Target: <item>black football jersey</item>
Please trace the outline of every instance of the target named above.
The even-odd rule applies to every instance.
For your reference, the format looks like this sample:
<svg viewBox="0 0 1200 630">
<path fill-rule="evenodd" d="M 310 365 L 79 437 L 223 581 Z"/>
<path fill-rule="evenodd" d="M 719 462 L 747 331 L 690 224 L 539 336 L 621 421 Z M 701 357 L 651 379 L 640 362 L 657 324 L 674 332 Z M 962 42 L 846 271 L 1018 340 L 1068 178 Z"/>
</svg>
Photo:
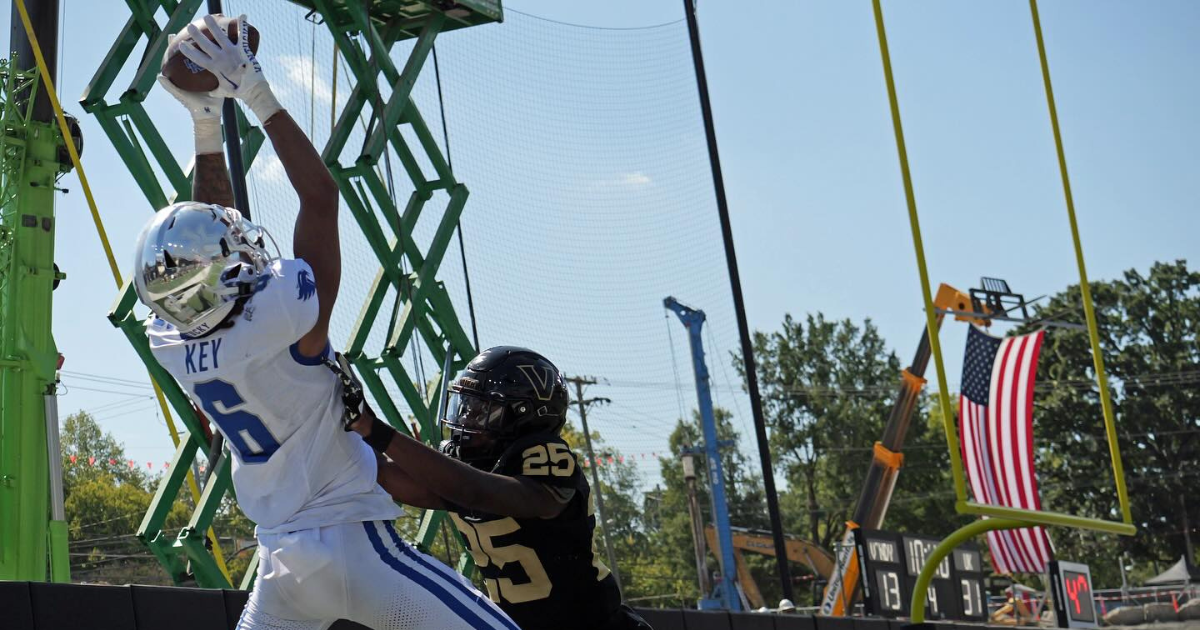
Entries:
<svg viewBox="0 0 1200 630">
<path fill-rule="evenodd" d="M 512 476 L 524 476 L 545 485 L 566 506 L 558 516 L 551 518 L 512 518 L 456 508 L 450 512 L 451 518 L 466 540 L 472 557 L 492 599 L 524 630 L 600 627 L 619 610 L 621 596 L 615 580 L 599 558 L 593 541 L 596 522 L 590 488 L 576 458 L 559 436 L 542 434 L 523 438 L 512 445 L 500 458 L 492 472 Z"/>
</svg>

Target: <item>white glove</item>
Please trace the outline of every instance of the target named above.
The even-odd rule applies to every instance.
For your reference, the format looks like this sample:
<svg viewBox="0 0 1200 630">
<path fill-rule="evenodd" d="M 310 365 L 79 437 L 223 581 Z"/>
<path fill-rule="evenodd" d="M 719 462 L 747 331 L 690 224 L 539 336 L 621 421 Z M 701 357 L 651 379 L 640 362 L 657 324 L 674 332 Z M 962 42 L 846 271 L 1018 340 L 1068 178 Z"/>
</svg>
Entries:
<svg viewBox="0 0 1200 630">
<path fill-rule="evenodd" d="M 166 77 L 161 74 L 157 77 L 160 85 L 186 108 L 193 118 L 196 154 L 222 153 L 221 107 L 223 99 L 210 93 L 188 92 L 177 87 Z M 175 34 L 169 40 L 167 49 L 164 55 L 164 64 L 187 36 L 182 34 Z"/>
<path fill-rule="evenodd" d="M 221 121 L 222 98 L 211 93 L 189 92 L 178 88 L 166 77 L 160 74 L 157 78 L 160 85 L 186 108 L 193 117 L 196 154 L 222 153 L 223 149 L 223 139 Z"/>
<path fill-rule="evenodd" d="M 238 98 L 246 104 L 263 123 L 283 108 L 274 96 L 258 62 L 249 46 L 247 17 L 243 14 L 239 18 L 239 43 L 233 44 L 214 16 L 208 15 L 203 18 L 208 29 L 216 41 L 211 41 L 193 24 L 187 25 L 190 41 L 180 43 L 179 51 L 198 66 L 213 73 L 218 79 L 219 87 L 213 94 Z"/>
</svg>

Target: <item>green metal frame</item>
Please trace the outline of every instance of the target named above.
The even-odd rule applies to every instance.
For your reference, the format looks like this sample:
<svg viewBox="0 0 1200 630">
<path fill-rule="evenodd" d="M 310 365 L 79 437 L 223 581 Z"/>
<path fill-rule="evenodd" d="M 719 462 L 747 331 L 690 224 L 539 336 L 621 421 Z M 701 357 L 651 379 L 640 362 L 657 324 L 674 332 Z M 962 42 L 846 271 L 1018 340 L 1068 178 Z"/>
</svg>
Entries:
<svg viewBox="0 0 1200 630">
<path fill-rule="evenodd" d="M 346 353 L 387 421 L 401 432 L 412 434 L 386 389 L 382 372 L 391 378 L 420 427 L 420 437 L 432 443 L 440 439 L 435 415 L 444 380 L 440 371 L 425 395 L 401 360 L 416 335 L 439 366 L 448 366 L 452 372 L 462 368 L 476 352 L 454 309 L 444 284 L 435 280 L 470 192 L 456 179 L 435 138 L 410 95 L 439 32 L 502 19 L 498 2 L 461 3 L 459 8 L 444 14 L 425 1 L 374 2 L 368 12 L 362 5 L 321 0 L 299 3 L 318 10 L 355 79 L 355 86 L 321 155 L 338 183 L 342 196 L 381 265 L 352 332 Z M 389 145 L 414 187 L 403 209 L 398 208 L 377 166 Z M 435 194 L 441 190 L 448 198 L 428 248 L 422 251 L 411 234 Z M 394 291 L 403 306 L 390 320 L 385 345 L 375 357 L 366 352 L 367 341 L 379 318 L 389 291 Z M 370 113 L 373 130 L 361 151 L 347 158 L 346 144 L 364 109 Z M 445 512 L 427 511 L 423 516 L 416 544 L 425 549 L 432 543 Z M 396 41 L 416 39 L 403 68 L 397 68 L 389 54 Z M 415 152 L 420 150 L 434 171 L 431 178 L 422 171 Z M 407 124 L 417 141 L 411 144 L 400 131 Z M 392 86 L 387 102 L 383 100 L 380 80 Z"/>
<path fill-rule="evenodd" d="M 502 20 L 499 0 L 462 0 L 443 13 L 435 0 L 376 0 L 370 4 L 324 0 L 295 2 L 318 12 L 355 78 L 355 87 L 321 156 L 339 184 L 343 199 L 381 264 L 345 351 L 386 420 L 400 431 L 411 434 L 399 408 L 391 399 L 382 372 L 390 378 L 421 428 L 421 437 L 433 443 L 440 438 L 435 415 L 444 379 L 424 394 L 402 362 L 415 336 L 439 364 L 458 371 L 476 351 L 458 318 L 444 284 L 435 279 L 470 192 L 457 181 L 410 93 L 439 32 Z M 201 8 L 202 0 L 125 0 L 132 14 L 81 98 L 84 110 L 94 115 L 130 171 L 152 211 L 190 196 L 190 173 L 181 169 L 141 104 L 155 81 L 169 36 L 191 21 Z M 124 334 L 187 427 L 169 474 L 164 477 L 137 533 L 140 540 L 150 548 L 177 584 L 188 578 L 189 567 L 198 586 L 231 587 L 205 547 L 204 536 L 230 483 L 228 454 L 222 457 L 207 481 L 190 523 L 173 540 L 164 536 L 162 526 L 183 485 L 188 467 L 205 449 L 206 424 L 184 391 L 152 357 L 142 323 L 132 313 L 138 301 L 130 283 L 125 283 L 110 312 L 109 319 Z M 388 146 L 395 152 L 414 189 L 402 212 L 392 201 L 378 164 Z M 411 236 L 413 228 L 439 190 L 448 197 L 429 246 L 423 251 Z M 367 352 L 366 344 L 390 290 L 399 295 L 400 310 L 392 316 L 385 346 L 374 357 Z M 266 137 L 238 111 L 244 163 L 248 170 Z M 343 163 L 343 156 L 355 124 L 365 112 L 372 117 L 374 130 L 363 150 Z M 130 85 L 111 103 L 106 100 L 119 73 L 142 41 L 147 45 Z M 428 511 L 423 517 L 417 546 L 429 548 L 445 513 Z M 416 38 L 415 45 L 403 67 L 398 69 L 388 54 L 398 41 Z M 415 151 L 420 151 L 435 171 L 431 178 L 423 173 Z M 400 131 L 407 124 L 418 141 L 411 145 Z M 153 16 L 161 6 L 169 17 L 161 27 Z M 249 588 L 253 582 L 253 563 L 240 587 Z M 379 81 L 386 81 L 391 89 L 385 103 Z"/>
<path fill-rule="evenodd" d="M 0 437 L 0 580 L 47 580 L 48 553 L 54 581 L 69 581 L 64 522 L 50 520 L 49 455 L 47 448 L 46 396 L 55 394 L 58 352 L 51 332 L 53 284 L 64 276 L 54 270 L 55 188 L 57 177 L 71 167 L 59 164 L 59 152 L 65 145 L 56 123 L 33 120 L 33 98 L 41 87 L 38 71 L 17 71 L 14 59 L 0 61 L 0 232 Z"/>
<path fill-rule="evenodd" d="M 924 622 L 926 588 L 937 564 L 958 544 L 973 536 L 986 531 L 1027 527 L 1032 525 L 1061 526 L 1122 535 L 1134 535 L 1137 529 L 1133 524 L 1105 368 L 1099 345 L 1099 337 L 1078 228 L 1038 13 L 1036 0 L 1029 1 L 1062 181 L 1077 264 L 1090 343 L 1095 367 L 1110 455 L 1122 517 L 1121 522 L 1064 514 L 979 504 L 968 500 L 965 478 L 953 408 L 950 399 L 920 227 L 880 0 L 873 0 L 874 15 L 889 102 L 926 315 L 928 333 L 939 385 L 938 399 L 949 452 L 958 513 L 985 517 L 958 530 L 944 541 L 927 561 L 914 588 L 911 610 L 913 623 Z"/>
</svg>

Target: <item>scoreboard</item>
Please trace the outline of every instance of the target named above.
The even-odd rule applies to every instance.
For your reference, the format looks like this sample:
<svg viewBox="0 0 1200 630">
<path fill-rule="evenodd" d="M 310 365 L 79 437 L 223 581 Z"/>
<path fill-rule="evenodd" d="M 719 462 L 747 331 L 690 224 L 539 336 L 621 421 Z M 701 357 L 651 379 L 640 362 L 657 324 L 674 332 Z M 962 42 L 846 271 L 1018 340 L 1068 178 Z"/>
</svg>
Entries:
<svg viewBox="0 0 1200 630">
<path fill-rule="evenodd" d="M 1093 597 L 1089 566 L 1084 564 L 1062 561 L 1051 561 L 1049 567 L 1054 603 L 1059 628 L 1097 628 L 1098 624 Z"/>
<path fill-rule="evenodd" d="M 904 567 L 899 534 L 876 530 L 860 529 L 854 531 L 855 541 L 860 567 L 860 580 L 864 593 L 864 600 L 867 613 L 893 618 L 908 617 L 911 588 L 905 588 Z"/>
<path fill-rule="evenodd" d="M 892 618 L 908 617 L 911 613 L 910 604 L 917 579 L 926 561 L 940 541 L 927 537 L 877 530 L 856 529 L 855 538 L 865 605 L 867 613 Z M 927 590 L 926 615 L 928 619 L 985 620 L 987 613 L 984 601 L 982 556 L 978 547 L 967 545 L 957 549 L 937 566 Z"/>
<path fill-rule="evenodd" d="M 958 606 L 958 619 L 970 621 L 984 622 L 988 620 L 988 612 L 984 587 L 984 574 L 982 553 L 979 547 L 972 545 L 964 545 L 954 550 L 952 554 L 953 560 L 956 602 Z"/>
</svg>

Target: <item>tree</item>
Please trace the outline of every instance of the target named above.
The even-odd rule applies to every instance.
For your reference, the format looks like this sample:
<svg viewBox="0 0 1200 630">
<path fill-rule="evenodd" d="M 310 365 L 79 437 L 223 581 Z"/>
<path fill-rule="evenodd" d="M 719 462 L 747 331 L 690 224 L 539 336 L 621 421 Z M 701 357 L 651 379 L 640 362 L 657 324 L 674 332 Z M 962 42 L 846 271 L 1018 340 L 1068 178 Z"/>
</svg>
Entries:
<svg viewBox="0 0 1200 630">
<path fill-rule="evenodd" d="M 847 320 L 829 321 L 819 312 L 799 321 L 787 314 L 778 331 L 754 333 L 754 348 L 774 464 L 781 470 L 786 481 L 780 494 L 780 506 L 785 532 L 808 539 L 829 550 L 839 541 L 856 503 L 873 456 L 873 444 L 880 439 L 901 378 L 900 362 L 869 318 L 859 325 Z M 887 527 L 936 537 L 953 531 L 953 492 L 948 473 L 948 457 L 938 418 L 928 414 L 924 396 L 919 401 L 902 450 L 905 460 L 887 515 Z M 732 362 L 744 379 L 742 358 L 735 355 Z"/>
<path fill-rule="evenodd" d="M 139 467 L 129 467 L 124 449 L 110 434 L 103 432 L 92 416 L 84 411 L 66 417 L 60 432 L 61 453 L 64 464 L 63 478 L 65 494 L 69 494 L 77 482 L 104 474 L 111 476 L 114 482 L 133 485 L 145 489 L 148 479 L 147 474 Z M 70 464 L 74 456 L 74 465 Z"/>
<path fill-rule="evenodd" d="M 63 461 L 64 509 L 69 531 L 69 552 L 72 558 L 72 579 L 80 581 L 123 583 L 168 584 L 169 580 L 154 558 L 136 538 L 136 530 L 152 499 L 150 477 L 138 466 L 129 466 L 123 446 L 101 428 L 88 413 L 80 412 L 66 418 L 59 436 Z M 172 509 L 167 521 L 168 526 L 176 529 L 186 524 L 190 506 L 179 502 Z"/>
<path fill-rule="evenodd" d="M 595 466 L 600 482 L 600 488 L 591 487 L 594 502 L 596 494 L 602 492 L 605 512 L 604 521 L 608 528 L 608 535 L 627 597 L 647 594 L 642 578 L 646 575 L 648 541 L 642 502 L 638 500 L 640 488 L 637 465 L 631 458 L 627 460 L 618 450 L 607 445 L 600 433 L 593 431 L 591 437 L 596 457 L 604 463 L 598 466 L 593 461 L 587 461 L 586 445 L 582 432 L 567 423 L 561 435 L 575 453 L 581 465 L 580 471 L 592 486 L 591 468 Z M 600 531 L 601 523 L 598 517 L 594 541 L 594 550 L 606 564 L 607 560 Z"/>
<path fill-rule="evenodd" d="M 780 498 L 787 530 L 800 533 L 828 550 L 844 530 L 871 461 L 873 445 L 880 437 L 900 379 L 900 363 L 869 318 L 860 326 L 848 320 L 830 321 L 819 312 L 800 323 L 787 314 L 779 331 L 754 334 L 754 345 L 774 460 L 784 471 L 788 489 Z M 909 499 L 945 490 L 949 485 L 943 483 L 944 446 L 925 420 L 924 399 L 917 408 L 904 451 L 906 462 L 888 518 L 924 533 L 937 534 L 945 527 L 944 513 Z M 742 361 L 735 356 L 734 365 L 742 372 Z"/>
<path fill-rule="evenodd" d="M 699 446 L 702 442 L 698 412 L 693 411 L 690 421 L 679 420 L 669 439 L 671 454 L 659 458 L 664 483 L 641 495 L 639 502 L 636 468 L 628 462 L 621 465 L 606 465 L 598 469 L 611 521 L 617 521 L 614 553 L 620 565 L 626 599 L 643 598 L 646 605 L 693 605 L 700 598 L 688 507 L 688 493 L 679 458 L 684 448 Z M 743 452 L 736 448 L 726 448 L 721 452 L 731 521 L 736 526 L 759 528 L 766 524 L 761 483 Z M 738 436 L 728 411 L 718 408 L 715 412 L 719 439 L 736 441 Z M 702 478 L 697 485 L 698 502 L 706 522 L 711 522 L 710 500 L 706 481 Z M 765 579 L 772 575 L 759 569 L 768 559 L 750 557 L 751 569 Z M 718 565 L 715 552 L 710 549 L 705 569 L 712 572 Z M 579 444 L 583 437 L 568 429 L 564 435 L 570 443 Z M 697 471 L 704 471 L 703 456 L 699 456 Z M 599 434 L 593 432 L 593 443 L 597 442 Z M 601 452 L 610 450 L 601 445 Z"/>
<path fill-rule="evenodd" d="M 1121 450 L 1138 535 L 1115 539 L 1092 534 L 1053 533 L 1057 557 L 1090 561 L 1098 583 L 1119 585 L 1118 548 L 1144 563 L 1172 563 L 1185 554 L 1196 561 L 1197 527 L 1200 522 L 1200 503 L 1194 492 L 1200 481 L 1200 397 L 1200 273 L 1188 269 L 1185 260 L 1170 263 L 1156 262 L 1145 276 L 1135 270 L 1126 271 L 1121 280 L 1091 283 L 1103 358 L 1110 381 Z M 1053 329 L 1045 338 L 1038 369 L 1039 391 L 1034 403 L 1038 442 L 1037 463 L 1046 509 L 1108 519 L 1120 518 L 1104 431 L 1100 398 L 1086 330 Z M 1073 285 L 1033 310 L 1037 317 L 1083 321 L 1080 288 Z M 1037 325 L 1031 323 L 1015 332 L 1031 332 Z"/>
</svg>

